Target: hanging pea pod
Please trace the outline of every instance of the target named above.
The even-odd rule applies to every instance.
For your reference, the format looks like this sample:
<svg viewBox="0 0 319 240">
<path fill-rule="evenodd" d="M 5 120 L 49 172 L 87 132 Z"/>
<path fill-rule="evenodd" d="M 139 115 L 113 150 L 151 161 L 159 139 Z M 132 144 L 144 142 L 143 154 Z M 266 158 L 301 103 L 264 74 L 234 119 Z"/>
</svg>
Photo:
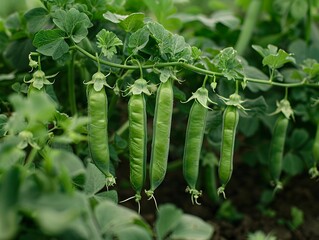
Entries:
<svg viewBox="0 0 319 240">
<path fill-rule="evenodd" d="M 268 162 L 270 174 L 275 188 L 274 187 L 275 192 L 283 188 L 280 178 L 282 170 L 283 158 L 285 141 L 288 127 L 289 123 L 290 115 L 293 119 L 293 111 L 287 98 L 287 89 L 286 91 L 286 97 L 279 102 L 277 102 L 277 109 L 271 115 L 279 113 L 280 114 L 277 119 L 273 130 L 272 137 L 269 154 L 269 162 Z"/>
<path fill-rule="evenodd" d="M 309 169 L 309 173 L 311 178 L 315 178 L 315 179 L 319 177 L 319 172 L 317 166 L 319 162 L 319 123 L 318 123 L 315 137 L 312 150 L 314 163 L 313 162 L 313 166 Z"/>
<path fill-rule="evenodd" d="M 88 128 L 88 140 L 90 152 L 93 161 L 96 166 L 106 177 L 106 185 L 107 187 L 111 186 L 115 184 L 115 180 L 114 176 L 110 172 L 110 156 L 108 142 L 108 115 L 108 101 L 104 86 L 109 86 L 106 82 L 106 76 L 100 72 L 96 72 L 92 77 L 92 81 L 85 83 L 87 84 L 88 112 L 89 119 Z"/>
<path fill-rule="evenodd" d="M 151 154 L 150 169 L 149 176 L 150 174 L 150 190 L 145 191 L 148 197 L 155 200 L 153 195 L 156 188 L 160 185 L 164 178 L 166 173 L 167 164 L 169 151 L 169 147 L 171 127 L 171 123 L 173 108 L 173 80 L 169 78 L 166 82 L 162 82 L 159 87 L 157 91 L 155 110 L 153 125 L 153 134 Z"/>
<path fill-rule="evenodd" d="M 239 109 L 243 110 L 247 110 L 241 105 L 244 101 L 241 98 L 239 94 L 235 93 L 230 95 L 229 99 L 220 96 L 221 100 L 223 100 L 227 106 L 223 113 L 222 134 L 221 143 L 220 158 L 218 170 L 219 180 L 220 178 L 221 186 L 217 190 L 218 195 L 223 194 L 224 198 L 226 198 L 225 193 L 225 188 L 227 184 L 230 180 L 232 175 L 233 169 L 233 159 L 235 139 L 236 135 L 237 127 L 239 120 Z"/>
<path fill-rule="evenodd" d="M 280 181 L 280 177 L 282 170 L 282 162 L 285 142 L 287 129 L 289 121 L 283 114 L 280 114 L 275 124 L 272 136 L 272 140 L 270 145 L 269 164 L 270 173 L 271 177 L 274 182 L 275 186 L 275 190 L 278 190 L 282 188 L 282 184 Z"/>
<path fill-rule="evenodd" d="M 211 102 L 208 97 L 208 90 L 204 87 L 200 87 L 193 95 L 188 101 L 194 99 L 189 115 L 186 133 L 183 161 L 183 174 L 186 181 L 188 185 L 186 191 L 190 193 L 192 202 L 198 204 L 197 198 L 203 193 L 196 189 L 196 185 L 198 178 L 200 156 L 205 129 L 208 109 L 207 103 Z"/>
<path fill-rule="evenodd" d="M 136 80 L 133 85 L 129 87 L 129 94 L 131 94 L 128 104 L 129 131 L 129 149 L 130 171 L 130 181 L 131 185 L 135 192 L 135 196 L 133 197 L 138 204 L 138 212 L 140 212 L 140 208 L 141 192 L 145 181 L 146 175 L 147 144 L 147 123 L 146 104 L 144 94 L 149 95 L 151 94 L 148 89 L 146 80 L 141 78 Z M 132 198 L 122 201 L 123 202 Z"/>
</svg>

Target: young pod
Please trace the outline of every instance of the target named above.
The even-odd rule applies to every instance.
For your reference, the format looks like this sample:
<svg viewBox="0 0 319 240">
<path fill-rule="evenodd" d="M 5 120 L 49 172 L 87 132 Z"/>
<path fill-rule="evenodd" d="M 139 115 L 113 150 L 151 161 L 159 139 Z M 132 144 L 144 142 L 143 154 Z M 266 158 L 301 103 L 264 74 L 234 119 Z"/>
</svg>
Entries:
<svg viewBox="0 0 319 240">
<path fill-rule="evenodd" d="M 90 153 L 93 161 L 96 166 L 101 172 L 105 174 L 106 178 L 106 185 L 109 186 L 113 185 L 115 182 L 113 175 L 109 172 L 110 166 L 110 158 L 108 142 L 108 115 L 107 117 L 108 109 L 108 101 L 106 93 L 104 87 L 98 89 L 94 88 L 94 84 L 88 84 L 87 92 L 88 98 L 88 116 L 89 120 L 88 125 L 88 140 Z M 93 75 L 93 81 L 95 80 Z"/>
<path fill-rule="evenodd" d="M 283 157 L 286 134 L 289 122 L 289 119 L 287 118 L 282 114 L 280 114 L 275 123 L 275 125 L 273 131 L 272 138 L 270 146 L 269 159 L 269 163 L 270 175 L 276 186 L 276 190 L 282 188 L 280 181 L 280 177 L 282 170 L 282 161 Z"/>
<path fill-rule="evenodd" d="M 219 166 L 218 172 L 220 181 L 222 185 L 218 190 L 218 194 L 223 194 L 225 198 L 224 190 L 231 177 L 233 169 L 233 159 L 234 147 L 236 132 L 237 127 L 239 119 L 239 115 L 238 108 L 232 105 L 228 105 L 225 110 L 223 116 L 222 132 L 220 157 Z"/>
<path fill-rule="evenodd" d="M 155 110 L 155 113 L 153 123 L 153 134 L 151 154 L 150 169 L 149 176 L 150 174 L 150 190 L 146 191 L 146 194 L 150 197 L 152 197 L 155 189 L 160 185 L 164 178 L 166 173 L 167 163 L 169 151 L 170 136 L 173 106 L 173 84 L 171 79 L 169 79 L 165 82 L 160 84 L 160 86 L 157 91 Z"/>
</svg>

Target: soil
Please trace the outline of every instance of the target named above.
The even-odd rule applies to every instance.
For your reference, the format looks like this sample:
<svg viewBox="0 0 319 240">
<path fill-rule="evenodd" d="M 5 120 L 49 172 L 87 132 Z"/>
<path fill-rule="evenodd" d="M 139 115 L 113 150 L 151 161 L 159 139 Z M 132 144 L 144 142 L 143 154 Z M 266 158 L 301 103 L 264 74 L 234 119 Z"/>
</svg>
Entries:
<svg viewBox="0 0 319 240">
<path fill-rule="evenodd" d="M 277 192 L 274 200 L 263 208 L 258 208 L 263 190 L 267 187 L 262 179 L 257 175 L 260 171 L 241 163 L 236 163 L 232 178 L 226 190 L 227 199 L 240 215 L 241 219 L 235 220 L 223 218 L 217 213 L 221 206 L 212 202 L 204 192 L 200 199 L 201 205 L 192 205 L 189 194 L 185 192 L 185 182 L 182 176 L 182 169 L 167 172 L 166 178 L 156 191 L 155 195 L 158 205 L 166 203 L 172 203 L 185 212 L 192 214 L 201 218 L 214 226 L 214 231 L 213 240 L 242 240 L 247 239 L 248 234 L 259 230 L 265 233 L 271 233 L 281 240 L 314 240 L 319 239 L 319 186 L 318 182 L 310 178 L 306 173 L 290 179 L 281 191 Z M 156 210 L 153 201 L 147 201 L 145 196 L 141 203 L 141 214 L 152 226 L 156 218 Z M 296 207 L 302 211 L 304 216 L 303 223 L 297 229 L 293 230 L 289 225 L 289 221 L 292 221 L 291 211 L 292 207 Z M 124 176 L 118 176 L 119 181 L 128 183 L 128 167 L 125 163 L 121 163 L 121 168 Z M 133 195 L 132 190 L 128 189 L 123 192 L 123 187 L 119 192 L 119 199 L 124 199 Z M 125 206 L 136 210 L 137 207 L 134 201 L 130 201 L 123 204 Z M 275 214 L 275 216 L 271 216 L 266 212 Z M 260 211 L 264 209 L 267 211 Z"/>
</svg>

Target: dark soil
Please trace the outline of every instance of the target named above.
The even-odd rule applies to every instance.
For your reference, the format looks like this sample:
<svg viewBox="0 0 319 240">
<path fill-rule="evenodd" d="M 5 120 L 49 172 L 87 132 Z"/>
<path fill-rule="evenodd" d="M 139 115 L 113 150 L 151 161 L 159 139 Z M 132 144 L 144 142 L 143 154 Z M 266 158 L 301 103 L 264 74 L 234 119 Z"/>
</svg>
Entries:
<svg viewBox="0 0 319 240">
<path fill-rule="evenodd" d="M 284 189 L 277 193 L 274 200 L 266 206 L 260 209 L 260 201 L 262 192 L 267 188 L 271 191 L 271 187 L 267 185 L 263 179 L 257 175 L 260 171 L 241 163 L 235 163 L 233 175 L 226 190 L 227 200 L 231 201 L 231 205 L 241 214 L 241 218 L 237 220 L 233 220 L 221 217 L 218 211 L 220 207 L 217 203 L 213 203 L 204 192 L 202 198 L 200 198 L 201 205 L 192 205 L 189 194 L 185 192 L 185 182 L 182 176 L 182 169 L 167 172 L 165 180 L 156 191 L 155 196 L 159 205 L 166 203 L 172 203 L 185 212 L 192 214 L 201 218 L 213 225 L 214 231 L 213 240 L 235 239 L 238 240 L 247 239 L 248 234 L 260 230 L 266 233 L 271 233 L 281 240 L 314 240 L 319 239 L 319 187 L 318 182 L 312 179 L 306 174 L 297 176 L 291 179 L 285 184 Z M 144 194 L 141 204 L 141 214 L 152 226 L 156 218 L 156 210 L 153 201 L 147 201 Z M 302 211 L 304 215 L 304 219 L 303 224 L 293 231 L 288 222 L 292 220 L 291 213 L 291 207 L 296 207 Z M 128 166 L 122 162 L 121 165 L 123 176 L 117 176 L 120 182 L 129 184 L 129 179 Z M 135 194 L 129 189 L 124 191 L 122 187 L 119 193 L 119 199 L 122 200 Z M 137 207 L 134 201 L 130 201 L 123 204 L 125 206 L 136 210 Z M 268 216 L 267 212 L 271 213 L 275 213 L 275 216 Z M 226 201 L 221 199 L 221 202 Z"/>
</svg>

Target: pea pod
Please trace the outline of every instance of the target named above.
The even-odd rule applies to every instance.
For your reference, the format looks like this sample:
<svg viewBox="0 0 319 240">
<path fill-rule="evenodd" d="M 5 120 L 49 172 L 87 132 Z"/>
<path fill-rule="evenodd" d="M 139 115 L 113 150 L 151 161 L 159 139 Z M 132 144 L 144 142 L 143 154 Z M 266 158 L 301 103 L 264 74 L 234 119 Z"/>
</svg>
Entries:
<svg viewBox="0 0 319 240">
<path fill-rule="evenodd" d="M 91 83 L 93 84 L 88 83 L 87 93 L 88 97 L 88 115 L 89 119 L 88 128 L 88 140 L 90 153 L 93 161 L 96 166 L 106 177 L 106 187 L 111 186 L 115 184 L 115 179 L 110 172 L 110 158 L 108 142 L 108 115 L 107 117 L 108 109 L 108 101 L 106 93 L 103 85 L 96 87 L 95 83 L 106 77 L 101 73 L 99 72 L 93 75 Z"/>
<path fill-rule="evenodd" d="M 183 174 L 188 186 L 186 190 L 188 192 L 191 194 L 191 198 L 193 203 L 197 203 L 197 198 L 201 195 L 201 191 L 196 190 L 196 184 L 198 179 L 199 165 L 200 156 L 204 134 L 205 130 L 206 120 L 208 109 L 207 105 L 208 97 L 208 92 L 205 87 L 201 87 L 194 93 L 192 98 L 196 98 L 192 105 L 189 115 L 186 133 L 183 161 Z"/>
<path fill-rule="evenodd" d="M 164 178 L 166 173 L 167 163 L 169 151 L 170 136 L 171 126 L 172 113 L 173 109 L 173 88 L 172 81 L 173 80 L 169 79 L 165 82 L 160 84 L 160 86 L 157 92 L 155 109 L 155 113 L 153 123 L 153 134 L 151 154 L 150 169 L 149 175 L 150 177 L 150 190 L 146 191 L 146 193 L 150 198 L 153 197 L 154 190 L 160 185 Z"/>
<path fill-rule="evenodd" d="M 282 163 L 284 148 L 285 141 L 287 129 L 289 123 L 289 119 L 287 118 L 282 114 L 279 114 L 281 115 L 277 118 L 273 131 L 272 138 L 270 146 L 269 163 L 270 175 L 275 184 L 275 190 L 282 188 L 282 185 L 280 181 L 280 177 L 282 170 Z"/>
<path fill-rule="evenodd" d="M 223 194 L 225 198 L 225 187 L 231 178 L 232 173 L 233 169 L 233 156 L 236 131 L 239 119 L 239 115 L 238 108 L 232 105 L 228 105 L 225 110 L 223 116 L 222 135 L 221 144 L 221 148 L 219 166 L 218 172 L 220 181 L 222 185 L 217 189 L 218 195 Z"/>
<path fill-rule="evenodd" d="M 147 125 L 146 104 L 144 94 L 151 95 L 147 87 L 147 82 L 143 79 L 137 79 L 133 85 L 130 92 L 132 94 L 128 103 L 129 127 L 129 147 L 130 169 L 130 182 L 132 186 L 136 193 L 134 197 L 137 202 L 139 202 L 141 198 L 141 194 L 140 193 L 143 187 L 145 181 L 146 171 L 147 145 Z"/>
<path fill-rule="evenodd" d="M 319 176 L 319 172 L 317 168 L 317 165 L 319 161 L 319 122 L 317 125 L 316 135 L 314 141 L 312 150 L 313 154 L 313 158 L 314 162 L 312 167 L 309 169 L 309 173 L 312 179 L 313 178 L 318 178 Z"/>
</svg>

